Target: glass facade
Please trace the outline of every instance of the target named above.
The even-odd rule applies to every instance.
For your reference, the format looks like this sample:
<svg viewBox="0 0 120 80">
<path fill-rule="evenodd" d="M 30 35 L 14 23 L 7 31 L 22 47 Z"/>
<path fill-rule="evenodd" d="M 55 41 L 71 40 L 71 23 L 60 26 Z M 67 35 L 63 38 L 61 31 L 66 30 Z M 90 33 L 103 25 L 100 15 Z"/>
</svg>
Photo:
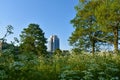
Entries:
<svg viewBox="0 0 120 80">
<path fill-rule="evenodd" d="M 59 43 L 59 38 L 55 35 L 51 35 L 53 36 L 50 36 L 48 43 L 48 51 L 53 52 L 57 49 L 59 49 L 60 44 Z"/>
</svg>

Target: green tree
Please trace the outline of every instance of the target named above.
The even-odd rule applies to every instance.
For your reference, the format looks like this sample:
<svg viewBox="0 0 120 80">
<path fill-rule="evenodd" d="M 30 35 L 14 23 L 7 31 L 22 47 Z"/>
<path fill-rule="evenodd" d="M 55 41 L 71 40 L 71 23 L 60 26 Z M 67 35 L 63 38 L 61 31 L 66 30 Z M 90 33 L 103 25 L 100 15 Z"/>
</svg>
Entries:
<svg viewBox="0 0 120 80">
<path fill-rule="evenodd" d="M 0 50 L 2 50 L 3 44 L 5 41 L 7 36 L 8 36 L 12 34 L 13 34 L 13 27 L 10 25 L 9 24 L 6 28 L 6 32 L 2 38 L 0 38 Z"/>
<path fill-rule="evenodd" d="M 83 50 L 92 51 L 93 55 L 95 51 L 99 49 L 95 46 L 99 46 L 98 45 L 97 43 L 101 40 L 96 39 L 99 37 L 103 36 L 103 32 L 99 30 L 98 29 L 98 25 L 96 23 L 96 18 L 94 14 L 94 9 L 97 5 L 98 7 L 98 2 L 88 1 L 89 2 L 84 2 L 84 0 L 81 0 L 79 3 L 81 4 L 75 7 L 77 11 L 77 13 L 74 19 L 72 20 L 71 21 L 71 22 L 73 25 L 75 29 L 75 30 L 72 34 L 69 40 L 71 45 L 76 46 L 76 47 L 81 49 Z"/>
<path fill-rule="evenodd" d="M 95 17 L 96 15 L 98 25 L 101 25 L 99 26 L 101 30 L 107 32 L 112 33 L 110 34 L 114 36 L 113 37 L 111 41 L 111 42 L 114 46 L 114 49 L 115 53 L 118 53 L 118 43 L 119 37 L 118 39 L 119 33 L 118 34 L 120 27 L 120 0 L 102 0 L 102 1 L 99 6 L 95 8 Z M 97 2 L 101 0 L 96 0 Z"/>
<path fill-rule="evenodd" d="M 82 50 L 79 48 L 74 48 L 70 51 L 72 51 L 72 53 L 78 54 L 82 54 Z"/>
<path fill-rule="evenodd" d="M 114 45 L 114 49 L 115 53 L 118 53 L 118 43 L 119 37 L 118 39 L 119 34 L 118 33 L 120 25 L 119 23 L 120 21 L 120 7 L 119 5 L 120 1 L 118 0 L 112 1 L 114 0 L 90 0 L 86 2 L 85 0 L 81 0 L 81 4 L 76 7 L 77 12 L 76 16 L 71 22 L 73 25 L 75 29 L 75 30 L 70 38 L 70 44 L 77 46 L 77 48 L 86 49 L 90 49 L 90 47 L 93 54 L 98 49 L 99 49 L 99 43 L 101 43 L 100 45 L 102 45 L 102 43 L 113 44 Z M 82 8 L 81 6 L 82 3 Z"/>
<path fill-rule="evenodd" d="M 21 40 L 20 47 L 21 51 L 24 52 L 30 53 L 31 52 L 37 54 L 38 55 L 45 54 L 48 52 L 46 50 L 47 48 L 45 44 L 47 43 L 45 36 L 44 38 L 44 33 L 41 28 L 40 28 L 38 24 L 29 24 L 28 28 L 24 28 L 24 29 L 21 34 L 20 36 Z"/>
<path fill-rule="evenodd" d="M 62 53 L 63 52 L 59 49 L 56 49 L 53 54 L 57 55 L 61 55 Z"/>
</svg>

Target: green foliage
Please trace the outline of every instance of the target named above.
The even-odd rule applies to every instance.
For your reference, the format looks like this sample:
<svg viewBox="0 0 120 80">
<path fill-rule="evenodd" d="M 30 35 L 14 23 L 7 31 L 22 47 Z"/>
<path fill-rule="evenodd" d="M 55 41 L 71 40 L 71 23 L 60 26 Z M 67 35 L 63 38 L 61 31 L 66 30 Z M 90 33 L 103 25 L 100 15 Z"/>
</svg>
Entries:
<svg viewBox="0 0 120 80">
<path fill-rule="evenodd" d="M 61 55 L 62 53 L 63 52 L 59 49 L 56 49 L 53 54 L 56 55 Z"/>
<path fill-rule="evenodd" d="M 0 38 L 0 52 L 2 50 L 3 44 L 6 40 L 5 38 L 11 34 L 13 34 L 13 30 L 12 32 L 13 28 L 11 25 L 8 25 L 6 28 L 6 32 L 2 38 Z"/>
<path fill-rule="evenodd" d="M 13 54 L 18 54 L 19 52 L 19 47 L 14 45 L 15 44 L 11 43 L 3 42 L 2 45 L 2 52 L 4 52 L 4 53 L 8 51 L 12 53 Z"/>
<path fill-rule="evenodd" d="M 91 53 L 93 53 L 100 48 L 96 48 L 99 46 L 98 42 L 98 38 L 104 37 L 103 36 L 102 30 L 101 32 L 98 28 L 98 27 L 95 15 L 94 14 L 94 9 L 98 6 L 98 2 L 90 1 L 86 2 L 88 3 L 83 3 L 82 2 L 83 6 L 81 9 L 80 5 L 76 6 L 77 13 L 74 19 L 72 20 L 71 21 L 71 22 L 73 25 L 75 29 L 71 36 L 69 40 L 71 45 L 81 49 L 82 50 L 88 51 L 88 50 L 93 52 Z"/>
<path fill-rule="evenodd" d="M 82 50 L 78 48 L 74 48 L 73 50 L 72 48 L 72 53 L 78 54 L 83 52 L 82 51 Z"/>
<path fill-rule="evenodd" d="M 27 53 L 32 52 L 38 55 L 45 54 L 47 53 L 46 49 L 47 49 L 45 45 L 46 41 L 47 43 L 45 36 L 44 38 L 44 33 L 43 32 L 39 26 L 38 24 L 29 24 L 28 28 L 25 28 L 22 32 L 20 36 L 21 40 L 21 42 L 20 47 L 22 52 L 29 52 Z"/>
<path fill-rule="evenodd" d="M 119 80 L 120 78 L 120 64 L 119 59 L 120 61 L 120 57 L 119 55 L 111 54 L 107 53 L 101 54 L 100 53 L 95 55 L 88 54 L 82 53 L 84 54 L 71 54 L 66 56 L 58 55 L 54 55 L 47 58 L 42 56 L 38 57 L 38 56 L 32 53 L 28 53 L 15 55 L 11 54 L 8 50 L 8 52 L 4 53 L 0 56 L 0 80 Z"/>
<path fill-rule="evenodd" d="M 115 53 L 118 53 L 118 42 L 119 38 L 118 40 L 119 33 L 118 32 L 120 28 L 120 22 L 119 24 L 120 20 L 120 7 L 119 3 L 120 5 L 120 0 L 113 0 L 115 1 L 111 0 L 104 0 L 106 1 L 102 1 L 100 4 L 100 6 L 96 7 L 95 12 L 95 17 L 96 15 L 98 25 L 102 25 L 100 27 L 102 31 L 110 32 L 112 32 L 110 33 L 114 35 L 112 39 L 113 39 L 112 44 L 114 45 L 114 49 Z M 96 0 L 98 1 L 100 0 Z"/>
<path fill-rule="evenodd" d="M 81 3 L 81 5 L 77 5 L 75 8 L 77 11 L 75 18 L 72 20 L 71 21 L 75 29 L 71 36 L 69 40 L 71 45 L 81 49 L 83 50 L 87 49 L 88 50 L 92 49 L 92 53 L 99 49 L 99 43 L 107 43 L 112 44 L 114 45 L 114 49 L 115 53 L 118 53 L 118 43 L 119 37 L 118 39 L 119 33 L 118 33 L 120 26 L 120 8 L 120 1 L 118 0 L 92 0 L 84 2 L 86 1 L 84 0 L 79 0 L 79 3 Z M 81 6 L 82 4 L 82 8 Z"/>
<path fill-rule="evenodd" d="M 95 9 L 95 15 L 97 19 L 97 22 L 100 23 L 98 24 L 103 26 L 100 26 L 102 30 L 107 31 L 107 32 L 111 30 L 113 30 L 114 27 L 118 25 L 117 24 L 120 20 L 120 16 L 119 18 L 120 14 L 119 12 L 120 10 L 120 4 L 119 6 L 120 2 L 119 0 L 113 0 L 115 1 L 111 0 L 106 0 L 102 2 L 101 2 L 99 6 Z"/>
</svg>

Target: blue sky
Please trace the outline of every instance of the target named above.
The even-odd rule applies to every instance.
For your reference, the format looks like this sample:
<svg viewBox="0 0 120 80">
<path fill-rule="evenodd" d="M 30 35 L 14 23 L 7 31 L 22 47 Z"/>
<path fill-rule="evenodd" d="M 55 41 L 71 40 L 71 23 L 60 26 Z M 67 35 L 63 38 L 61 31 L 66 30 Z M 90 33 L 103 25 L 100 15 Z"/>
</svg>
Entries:
<svg viewBox="0 0 120 80">
<path fill-rule="evenodd" d="M 74 18 L 76 13 L 74 6 L 78 4 L 78 0 L 0 0 L 0 37 L 2 37 L 5 32 L 5 27 L 8 25 L 12 25 L 14 28 L 14 34 L 7 37 L 8 41 L 8 42 L 13 41 L 13 37 L 18 37 L 19 39 L 19 34 L 20 36 L 22 30 L 27 27 L 30 23 L 34 23 L 39 24 L 41 29 L 45 32 L 45 37 L 48 38 L 53 34 L 57 35 L 60 39 L 60 48 L 63 49 L 70 49 L 69 43 L 68 41 L 69 37 L 73 31 L 74 30 L 72 26 L 72 24 L 70 24 L 70 20 Z"/>
</svg>

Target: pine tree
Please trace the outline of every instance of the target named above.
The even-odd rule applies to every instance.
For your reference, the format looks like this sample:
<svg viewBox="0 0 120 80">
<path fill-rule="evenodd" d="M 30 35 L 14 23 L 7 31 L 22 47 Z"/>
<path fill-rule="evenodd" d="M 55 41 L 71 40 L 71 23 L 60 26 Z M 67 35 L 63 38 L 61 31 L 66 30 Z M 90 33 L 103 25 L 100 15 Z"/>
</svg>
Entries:
<svg viewBox="0 0 120 80">
<path fill-rule="evenodd" d="M 75 7 L 77 11 L 77 13 L 74 19 L 72 20 L 71 21 L 71 22 L 73 25 L 75 29 L 75 30 L 72 34 L 72 35 L 69 40 L 71 45 L 75 46 L 83 50 L 90 50 L 90 48 L 93 54 L 94 54 L 95 51 L 98 50 L 96 46 L 97 46 L 98 41 L 97 38 L 102 36 L 103 34 L 99 29 L 98 31 L 98 27 L 96 23 L 96 18 L 94 14 L 94 9 L 97 5 L 98 7 L 98 2 L 89 1 L 87 2 L 82 1 L 80 2 L 81 4 Z M 82 4 L 82 8 L 81 6 Z"/>
<path fill-rule="evenodd" d="M 21 40 L 20 48 L 22 52 L 27 52 L 27 53 L 31 52 L 37 54 L 38 55 L 45 54 L 48 52 L 46 50 L 47 48 L 45 44 L 47 43 L 45 36 L 44 38 L 44 33 L 41 28 L 40 28 L 38 24 L 29 24 L 28 28 L 24 28 L 24 29 L 21 34 L 20 36 Z"/>
<path fill-rule="evenodd" d="M 101 30 L 112 34 L 113 36 L 112 41 L 111 39 L 111 43 L 114 45 L 114 49 L 115 53 L 118 53 L 118 43 L 119 37 L 118 39 L 119 33 L 118 32 L 120 28 L 120 0 L 103 0 L 98 7 L 96 7 L 95 11 L 95 15 L 97 19 L 97 22 L 100 26 Z M 101 0 L 96 0 L 99 1 Z"/>
</svg>

